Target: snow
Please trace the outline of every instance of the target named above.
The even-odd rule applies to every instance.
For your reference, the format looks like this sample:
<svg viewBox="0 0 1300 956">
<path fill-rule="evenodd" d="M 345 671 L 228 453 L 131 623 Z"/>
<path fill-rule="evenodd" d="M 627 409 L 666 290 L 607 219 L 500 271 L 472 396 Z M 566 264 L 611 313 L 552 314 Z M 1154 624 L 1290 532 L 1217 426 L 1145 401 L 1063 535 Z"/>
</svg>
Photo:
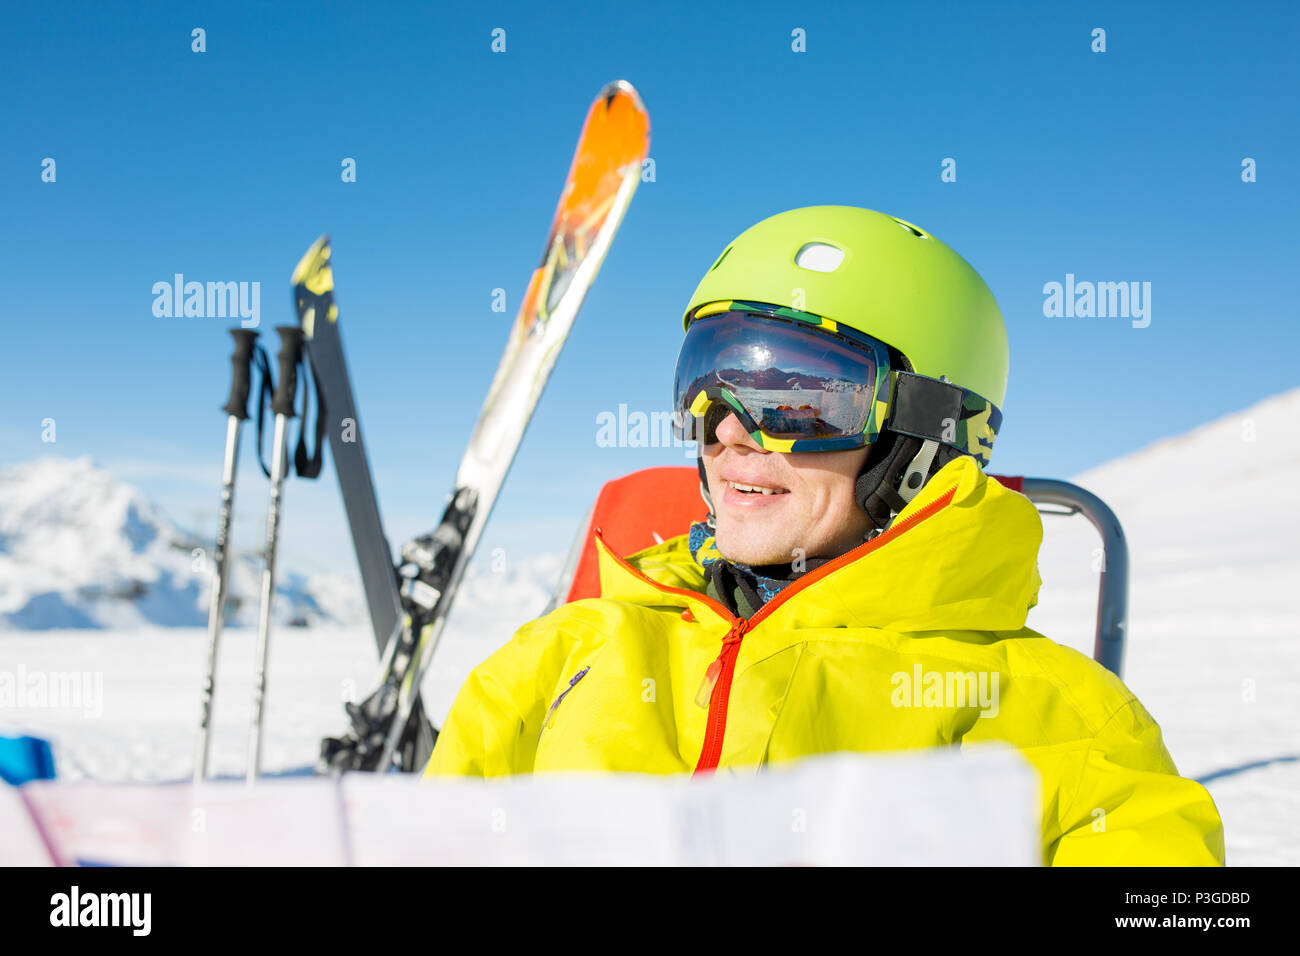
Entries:
<svg viewBox="0 0 1300 956">
<path fill-rule="evenodd" d="M 1289 498 L 1300 476 L 1299 388 L 1071 478 L 1103 498 L 1118 513 L 1128 538 L 1131 562 L 1131 602 L 1124 679 L 1160 724 L 1179 771 L 1206 784 L 1224 817 L 1230 865 L 1300 865 L 1300 622 L 1293 605 L 1300 574 L 1300 511 Z M 192 585 L 189 550 L 168 549 L 177 532 L 154 508 L 87 464 L 36 462 L 0 474 L 0 621 L 43 629 L 0 631 L 0 723 L 52 738 L 61 775 L 75 781 L 176 781 L 190 777 L 206 642 L 202 596 Z M 366 695 L 378 669 L 369 628 L 344 607 L 329 611 L 321 594 L 343 594 L 356 583 L 340 579 L 332 587 L 300 590 L 323 609 L 312 628 L 278 627 L 271 643 L 264 765 L 273 776 L 308 774 L 322 736 L 343 730 L 342 699 Z M 500 567 L 477 563 L 465 580 L 424 687 L 430 713 L 440 721 L 468 671 L 544 608 L 564 556 L 540 555 Z M 1095 533 L 1083 518 L 1046 516 L 1040 567 L 1045 584 L 1029 626 L 1090 655 L 1096 602 Z M 235 778 L 244 772 L 253 661 L 253 629 L 234 627 L 224 637 L 214 716 L 213 764 L 216 774 Z M 127 599 L 86 598 L 84 588 L 119 589 L 132 580 L 154 582 L 163 607 L 188 609 L 193 627 L 157 627 L 161 613 Z M 19 669 L 65 679 L 58 699 L 6 707 L 2 680 Z"/>
<path fill-rule="evenodd" d="M 191 777 L 201 688 L 208 646 L 206 628 L 148 628 L 110 631 L 0 632 L 0 726 L 18 724 L 54 741 L 58 770 L 64 778 L 129 781 L 177 780 Z M 344 731 L 343 701 L 364 699 L 378 681 L 378 663 L 369 624 L 348 627 L 276 628 L 271 634 L 262 767 L 269 773 L 306 773 L 316 762 L 321 737 Z M 490 565 L 470 569 L 424 683 L 425 700 L 439 724 L 469 670 L 544 608 L 560 572 L 561 558 L 544 555 L 493 570 Z M 255 628 L 228 628 L 222 636 L 214 701 L 211 774 L 242 777 L 245 772 L 257 636 Z M 5 687 L 32 684 L 38 674 L 51 686 L 59 681 L 84 686 L 82 693 L 13 708 L 5 707 Z"/>
</svg>

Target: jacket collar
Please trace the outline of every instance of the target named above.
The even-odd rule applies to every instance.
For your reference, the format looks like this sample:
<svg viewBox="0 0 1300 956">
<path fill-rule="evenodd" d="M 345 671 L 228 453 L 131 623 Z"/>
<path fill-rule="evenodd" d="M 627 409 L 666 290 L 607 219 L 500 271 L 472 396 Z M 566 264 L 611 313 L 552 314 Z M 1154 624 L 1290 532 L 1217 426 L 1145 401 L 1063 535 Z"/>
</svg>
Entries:
<svg viewBox="0 0 1300 956">
<path fill-rule="evenodd" d="M 754 620 L 773 629 L 852 626 L 914 631 L 938 629 L 1015 630 L 1023 627 L 1041 584 L 1035 563 L 1042 532 L 1040 516 L 1028 499 L 987 477 L 973 459 L 961 456 L 936 473 L 884 534 L 808 573 L 766 604 Z M 692 559 L 684 534 L 625 558 L 616 556 L 596 531 L 602 597 L 647 606 L 688 606 L 697 619 L 730 617 L 706 595 L 703 569 Z"/>
</svg>

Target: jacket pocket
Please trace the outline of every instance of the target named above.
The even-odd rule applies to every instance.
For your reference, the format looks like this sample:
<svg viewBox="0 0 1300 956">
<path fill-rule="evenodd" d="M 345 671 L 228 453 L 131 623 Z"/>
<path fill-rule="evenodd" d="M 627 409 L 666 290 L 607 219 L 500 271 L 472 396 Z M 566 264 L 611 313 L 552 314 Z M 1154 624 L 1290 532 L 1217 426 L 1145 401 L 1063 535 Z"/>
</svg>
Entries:
<svg viewBox="0 0 1300 956">
<path fill-rule="evenodd" d="M 550 706 L 542 725 L 538 738 L 539 742 L 546 729 L 553 725 L 556 713 L 561 703 L 564 699 L 576 685 L 590 671 L 590 665 L 586 665 L 569 679 L 568 685 L 557 697 Z"/>
</svg>

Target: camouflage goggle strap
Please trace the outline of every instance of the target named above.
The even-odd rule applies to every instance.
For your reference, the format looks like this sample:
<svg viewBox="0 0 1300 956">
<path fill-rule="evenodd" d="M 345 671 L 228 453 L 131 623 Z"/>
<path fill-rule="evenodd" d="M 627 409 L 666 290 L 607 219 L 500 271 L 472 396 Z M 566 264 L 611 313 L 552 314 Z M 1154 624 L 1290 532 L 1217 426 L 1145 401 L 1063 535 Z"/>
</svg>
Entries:
<svg viewBox="0 0 1300 956">
<path fill-rule="evenodd" d="M 889 417 L 883 424 L 883 429 L 918 438 L 933 440 L 976 458 L 983 464 L 988 464 L 997 430 L 1001 423 L 1001 413 L 994 405 L 972 392 L 955 385 L 900 370 L 896 376 Z"/>
</svg>

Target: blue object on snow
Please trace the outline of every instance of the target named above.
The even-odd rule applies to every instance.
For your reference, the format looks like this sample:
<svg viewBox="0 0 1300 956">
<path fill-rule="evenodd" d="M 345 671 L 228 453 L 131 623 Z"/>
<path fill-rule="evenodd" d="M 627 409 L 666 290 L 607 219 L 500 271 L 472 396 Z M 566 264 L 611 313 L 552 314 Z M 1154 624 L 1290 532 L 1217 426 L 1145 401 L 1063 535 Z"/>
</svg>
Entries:
<svg viewBox="0 0 1300 956">
<path fill-rule="evenodd" d="M 11 737 L 0 736 L 0 777 L 5 783 L 16 786 L 34 780 L 56 778 L 52 750 L 47 740 L 31 736 Z"/>
</svg>

